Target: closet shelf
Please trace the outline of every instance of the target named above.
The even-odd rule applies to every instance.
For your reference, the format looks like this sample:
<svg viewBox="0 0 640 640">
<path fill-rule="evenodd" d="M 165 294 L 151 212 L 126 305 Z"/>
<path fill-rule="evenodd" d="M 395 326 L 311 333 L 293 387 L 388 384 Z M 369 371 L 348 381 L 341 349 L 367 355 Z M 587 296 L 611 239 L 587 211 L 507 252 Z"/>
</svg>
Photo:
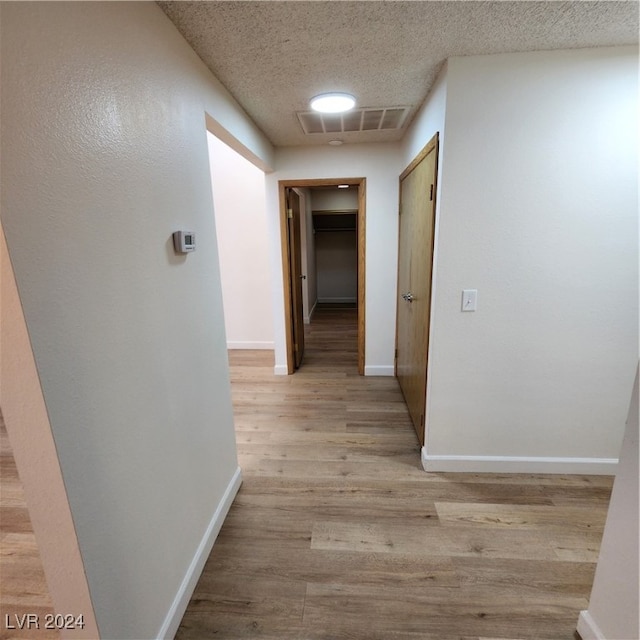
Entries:
<svg viewBox="0 0 640 640">
<path fill-rule="evenodd" d="M 357 213 L 347 212 L 319 213 L 313 212 L 313 225 L 314 231 L 318 232 L 355 231 L 357 228 Z"/>
</svg>

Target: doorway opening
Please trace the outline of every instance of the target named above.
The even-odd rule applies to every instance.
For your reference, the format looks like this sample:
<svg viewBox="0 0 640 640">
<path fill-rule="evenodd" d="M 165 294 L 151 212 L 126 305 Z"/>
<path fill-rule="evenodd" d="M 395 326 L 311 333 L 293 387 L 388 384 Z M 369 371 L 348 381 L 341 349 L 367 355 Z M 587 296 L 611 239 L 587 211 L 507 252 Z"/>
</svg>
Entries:
<svg viewBox="0 0 640 640">
<path fill-rule="evenodd" d="M 274 350 L 274 333 L 271 292 L 272 280 L 269 257 L 267 212 L 264 193 L 265 173 L 214 134 L 207 131 L 214 214 L 227 345 L 227 350 Z"/>
<path fill-rule="evenodd" d="M 365 200 L 366 178 L 341 178 L 334 179 L 283 180 L 279 182 L 280 218 L 285 314 L 285 329 L 287 364 L 287 373 L 292 374 L 303 363 L 304 337 L 304 322 L 310 322 L 316 304 L 355 307 L 357 315 L 357 334 L 358 374 L 364 375 L 365 359 L 365 240 L 366 219 Z M 336 279 L 327 271 L 323 273 L 313 271 L 313 282 L 307 282 L 306 266 L 310 261 L 309 251 L 315 251 L 306 240 L 313 234 L 338 233 L 341 228 L 345 232 L 340 242 L 345 250 L 341 255 L 346 255 L 347 232 L 351 232 L 355 237 L 356 268 L 351 282 L 351 275 Z M 352 201 L 334 197 L 339 185 L 344 185 L 344 192 L 355 194 Z M 319 268 L 323 267 L 322 261 L 331 260 L 330 255 L 322 255 Z M 314 195 L 316 203 L 334 202 L 330 205 L 318 204 L 318 208 L 313 208 Z M 321 245 L 327 241 L 320 240 Z M 301 196 L 304 204 L 300 204 Z"/>
</svg>

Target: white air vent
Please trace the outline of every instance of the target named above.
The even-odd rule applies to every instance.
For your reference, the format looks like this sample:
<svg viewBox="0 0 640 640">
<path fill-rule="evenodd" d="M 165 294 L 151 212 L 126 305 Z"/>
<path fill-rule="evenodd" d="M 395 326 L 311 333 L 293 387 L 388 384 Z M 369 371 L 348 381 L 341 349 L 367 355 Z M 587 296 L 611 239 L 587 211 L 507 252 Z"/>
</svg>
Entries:
<svg viewBox="0 0 640 640">
<path fill-rule="evenodd" d="M 386 108 L 365 108 L 352 110 L 343 114 L 325 114 L 314 112 L 297 112 L 298 119 L 305 134 L 340 133 L 385 130 L 396 130 L 401 129 L 409 111 L 410 107 L 388 107 Z"/>
</svg>

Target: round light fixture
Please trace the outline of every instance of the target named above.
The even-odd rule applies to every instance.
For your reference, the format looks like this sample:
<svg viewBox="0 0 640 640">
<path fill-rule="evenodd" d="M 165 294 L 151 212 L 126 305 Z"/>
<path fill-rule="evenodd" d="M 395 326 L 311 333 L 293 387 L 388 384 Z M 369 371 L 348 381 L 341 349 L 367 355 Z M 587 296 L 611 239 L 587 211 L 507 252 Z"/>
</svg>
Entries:
<svg viewBox="0 0 640 640">
<path fill-rule="evenodd" d="M 346 93 L 337 93 L 327 93 L 318 95 L 311 99 L 310 104 L 312 110 L 324 113 L 340 113 L 348 111 L 354 107 L 356 102 L 355 98 L 351 95 Z"/>
<path fill-rule="evenodd" d="M 329 141 L 328 144 L 332 146 L 340 146 L 344 143 L 343 142 L 342 140 L 335 139 Z"/>
</svg>

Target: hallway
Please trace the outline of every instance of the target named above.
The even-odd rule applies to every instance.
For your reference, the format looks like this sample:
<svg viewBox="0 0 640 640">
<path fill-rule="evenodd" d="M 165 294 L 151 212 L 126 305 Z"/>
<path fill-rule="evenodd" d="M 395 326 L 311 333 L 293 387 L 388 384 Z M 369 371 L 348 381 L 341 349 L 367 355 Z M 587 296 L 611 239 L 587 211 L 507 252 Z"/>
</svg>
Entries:
<svg viewBox="0 0 640 640">
<path fill-rule="evenodd" d="M 418 443 L 395 378 L 357 376 L 355 310 L 319 310 L 307 328 L 305 362 L 294 376 L 274 377 L 271 351 L 231 351 L 230 360 L 238 449 L 244 482 L 222 529 L 176 636 L 178 640 L 256 638 L 275 640 L 441 640 L 491 638 L 572 640 L 579 611 L 587 607 L 612 481 L 610 477 L 543 475 L 426 474 L 421 467 Z"/>
</svg>

